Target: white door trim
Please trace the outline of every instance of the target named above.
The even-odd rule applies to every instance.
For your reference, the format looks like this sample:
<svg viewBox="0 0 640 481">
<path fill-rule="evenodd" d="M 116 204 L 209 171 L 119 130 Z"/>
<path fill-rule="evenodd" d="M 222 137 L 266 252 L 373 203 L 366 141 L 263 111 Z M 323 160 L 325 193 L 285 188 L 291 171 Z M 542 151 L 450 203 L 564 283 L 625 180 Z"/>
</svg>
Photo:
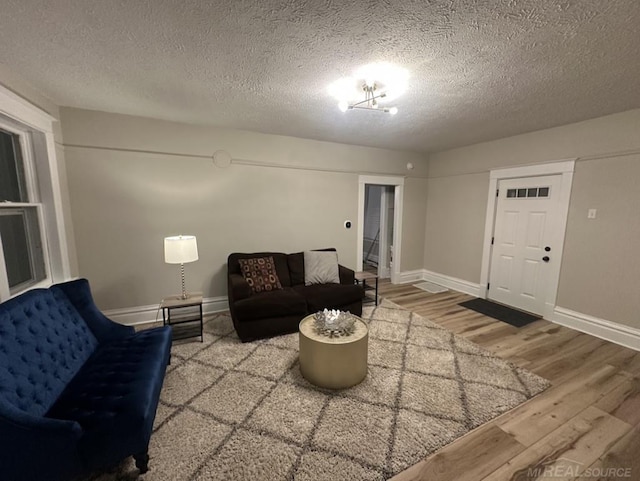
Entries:
<svg viewBox="0 0 640 481">
<path fill-rule="evenodd" d="M 491 170 L 485 225 L 485 229 L 480 284 L 480 297 L 487 299 L 487 285 L 489 280 L 491 253 L 491 239 L 493 235 L 497 202 L 496 192 L 499 180 L 540 176 L 561 174 L 561 192 L 558 204 L 558 220 L 557 233 L 558 245 L 555 249 L 555 257 L 561 262 L 554 262 L 551 268 L 551 281 L 547 288 L 544 315 L 548 320 L 552 318 L 556 303 L 559 278 L 564 242 L 574 168 L 576 159 L 569 159 L 560 161 L 519 167 L 514 167 Z"/>
<path fill-rule="evenodd" d="M 404 177 L 379 176 L 359 175 L 358 209 L 357 236 L 357 248 L 356 269 L 361 271 L 363 267 L 363 254 L 364 220 L 365 188 L 366 184 L 377 185 L 390 185 L 395 187 L 394 196 L 394 213 L 393 252 L 393 265 L 391 271 L 391 282 L 395 284 L 400 282 L 400 264 L 401 258 L 403 195 L 404 181 Z"/>
<path fill-rule="evenodd" d="M 388 266 L 389 262 L 389 243 L 387 234 L 389 226 L 389 203 L 390 192 L 386 188 L 381 191 L 380 208 L 380 229 L 378 255 L 378 275 L 380 279 L 386 278 L 390 278 L 390 270 Z"/>
</svg>

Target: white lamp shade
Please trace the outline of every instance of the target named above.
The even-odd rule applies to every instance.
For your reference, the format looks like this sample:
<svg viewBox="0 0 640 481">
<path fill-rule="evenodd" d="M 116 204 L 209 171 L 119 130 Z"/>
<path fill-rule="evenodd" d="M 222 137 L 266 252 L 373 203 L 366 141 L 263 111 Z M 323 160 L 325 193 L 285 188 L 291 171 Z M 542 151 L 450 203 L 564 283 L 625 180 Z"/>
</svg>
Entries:
<svg viewBox="0 0 640 481">
<path fill-rule="evenodd" d="M 191 235 L 178 235 L 180 236 L 165 237 L 164 242 L 165 262 L 171 264 L 180 264 L 192 262 L 198 260 L 198 254 L 196 237 Z"/>
</svg>

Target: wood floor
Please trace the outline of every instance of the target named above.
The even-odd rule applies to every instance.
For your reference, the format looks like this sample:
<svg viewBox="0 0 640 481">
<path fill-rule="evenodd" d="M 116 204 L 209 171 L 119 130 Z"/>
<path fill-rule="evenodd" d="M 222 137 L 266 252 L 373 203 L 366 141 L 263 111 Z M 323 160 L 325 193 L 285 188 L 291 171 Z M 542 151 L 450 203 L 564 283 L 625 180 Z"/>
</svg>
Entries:
<svg viewBox="0 0 640 481">
<path fill-rule="evenodd" d="M 522 328 L 516 328 L 456 305 L 472 297 L 454 291 L 438 294 L 430 294 L 408 285 L 392 285 L 387 281 L 380 281 L 380 295 L 401 305 L 490 350 L 499 356 L 550 380 L 553 386 L 536 397 L 471 432 L 412 467 L 394 477 L 391 481 L 487 481 L 548 479 L 587 480 L 640 480 L 640 353 L 540 319 Z"/>
</svg>

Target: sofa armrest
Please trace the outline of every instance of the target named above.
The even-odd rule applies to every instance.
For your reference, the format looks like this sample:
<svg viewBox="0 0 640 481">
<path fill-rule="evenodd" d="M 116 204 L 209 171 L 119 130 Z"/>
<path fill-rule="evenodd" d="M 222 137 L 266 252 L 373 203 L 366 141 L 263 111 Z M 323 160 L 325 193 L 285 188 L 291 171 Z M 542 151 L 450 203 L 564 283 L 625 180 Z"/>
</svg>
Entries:
<svg viewBox="0 0 640 481">
<path fill-rule="evenodd" d="M 241 274 L 229 274 L 228 283 L 228 287 L 229 291 L 228 294 L 230 301 L 235 301 L 249 297 L 252 295 L 252 290 L 250 286 Z"/>
<path fill-rule="evenodd" d="M 341 284 L 351 285 L 355 283 L 355 273 L 353 270 L 339 264 L 339 275 Z"/>
<path fill-rule="evenodd" d="M 73 478 L 82 473 L 83 465 L 78 448 L 83 431 L 79 424 L 74 421 L 54 419 L 34 416 L 15 410 L 5 405 L 0 408 L 0 470 L 3 479 L 27 480 L 32 481 L 43 479 L 43 473 L 47 473 L 47 479 L 60 480 Z"/>
</svg>

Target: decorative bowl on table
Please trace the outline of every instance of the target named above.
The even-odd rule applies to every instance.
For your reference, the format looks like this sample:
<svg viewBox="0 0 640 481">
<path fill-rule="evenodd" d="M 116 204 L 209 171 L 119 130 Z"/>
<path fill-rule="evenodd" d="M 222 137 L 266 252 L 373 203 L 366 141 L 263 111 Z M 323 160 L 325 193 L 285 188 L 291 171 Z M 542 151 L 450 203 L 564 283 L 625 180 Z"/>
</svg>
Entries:
<svg viewBox="0 0 640 481">
<path fill-rule="evenodd" d="M 330 337 L 339 337 L 352 335 L 355 329 L 355 317 L 350 313 L 337 310 L 331 310 L 325 309 L 314 314 L 314 327 L 317 333 Z"/>
</svg>

